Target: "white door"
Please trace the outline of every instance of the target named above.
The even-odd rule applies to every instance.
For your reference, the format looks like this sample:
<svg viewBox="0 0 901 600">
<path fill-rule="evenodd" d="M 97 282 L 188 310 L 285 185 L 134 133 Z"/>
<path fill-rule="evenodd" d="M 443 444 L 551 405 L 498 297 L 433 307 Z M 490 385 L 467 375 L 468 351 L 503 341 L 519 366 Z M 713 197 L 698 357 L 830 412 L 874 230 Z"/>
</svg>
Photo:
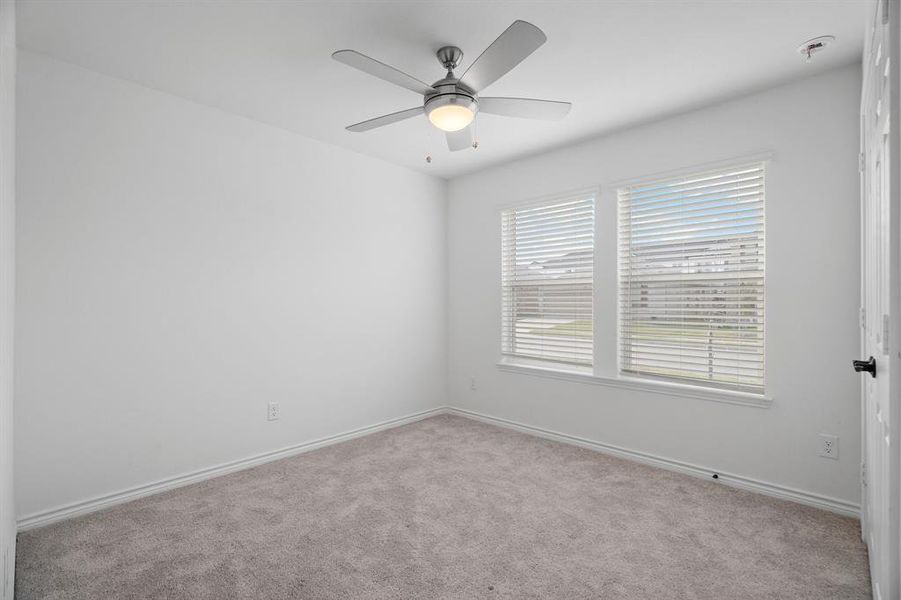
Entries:
<svg viewBox="0 0 901 600">
<path fill-rule="evenodd" d="M 878 0 L 873 3 L 863 58 L 863 82 L 861 107 L 862 201 L 862 359 L 873 358 L 876 377 L 864 371 L 862 423 L 863 440 L 862 535 L 868 547 L 874 598 L 878 600 L 897 600 L 901 594 L 899 551 L 901 532 L 899 525 L 899 498 L 901 494 L 901 464 L 899 450 L 901 363 L 901 339 L 897 325 L 901 292 L 899 241 L 901 218 L 898 199 L 901 158 L 898 142 L 899 112 L 898 108 L 899 28 L 898 0 Z"/>
</svg>

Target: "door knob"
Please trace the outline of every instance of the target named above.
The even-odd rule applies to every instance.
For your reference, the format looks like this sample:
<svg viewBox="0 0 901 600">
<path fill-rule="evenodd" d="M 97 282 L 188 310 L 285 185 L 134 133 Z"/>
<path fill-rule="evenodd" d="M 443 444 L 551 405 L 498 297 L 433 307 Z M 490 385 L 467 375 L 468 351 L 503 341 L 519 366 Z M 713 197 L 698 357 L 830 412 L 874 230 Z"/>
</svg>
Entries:
<svg viewBox="0 0 901 600">
<path fill-rule="evenodd" d="M 872 377 L 876 378 L 876 363 L 875 358 L 871 356 L 867 361 L 857 360 L 853 360 L 852 362 L 854 370 L 858 372 L 869 372 Z"/>
</svg>

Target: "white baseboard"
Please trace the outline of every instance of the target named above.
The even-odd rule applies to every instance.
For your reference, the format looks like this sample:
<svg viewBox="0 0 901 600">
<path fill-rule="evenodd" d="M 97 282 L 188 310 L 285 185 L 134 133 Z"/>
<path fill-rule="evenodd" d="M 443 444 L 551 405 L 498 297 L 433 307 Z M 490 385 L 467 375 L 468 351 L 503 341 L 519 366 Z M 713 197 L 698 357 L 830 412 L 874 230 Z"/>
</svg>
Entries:
<svg viewBox="0 0 901 600">
<path fill-rule="evenodd" d="M 23 516 L 17 522 L 18 530 L 22 531 L 83 515 L 126 502 L 277 460 L 442 414 L 451 414 L 515 430 L 547 439 L 581 447 L 708 480 L 717 472 L 717 482 L 734 487 L 827 510 L 859 519 L 860 511 L 859 505 L 841 500 L 653 455 L 484 414 L 454 407 L 440 407 L 400 417 L 342 433 L 298 444 L 166 479 L 55 508 Z"/>
<path fill-rule="evenodd" d="M 585 448 L 626 459 L 709 480 L 715 472 L 718 476 L 717 482 L 729 486 L 755 492 L 780 499 L 792 501 L 856 518 L 860 518 L 860 506 L 846 501 L 758 480 L 620 447 L 480 413 L 473 411 L 447 406 L 445 412 L 552 440 Z"/>
<path fill-rule="evenodd" d="M 17 520 L 17 529 L 22 531 L 39 527 L 63 520 L 83 515 L 126 502 L 259 465 L 367 435 L 373 433 L 407 424 L 447 412 L 443 406 L 384 421 L 371 425 L 268 452 L 184 474 L 63 506 L 23 516 Z"/>
</svg>

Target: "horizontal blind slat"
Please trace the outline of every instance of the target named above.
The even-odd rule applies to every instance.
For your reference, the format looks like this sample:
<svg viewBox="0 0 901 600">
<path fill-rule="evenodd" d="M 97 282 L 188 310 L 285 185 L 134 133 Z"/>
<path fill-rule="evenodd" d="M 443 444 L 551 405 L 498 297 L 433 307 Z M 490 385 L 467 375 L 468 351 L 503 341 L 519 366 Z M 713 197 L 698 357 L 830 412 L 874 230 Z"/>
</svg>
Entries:
<svg viewBox="0 0 901 600">
<path fill-rule="evenodd" d="M 682 195 L 676 194 L 668 196 L 656 196 L 643 201 L 635 201 L 630 198 L 620 201 L 620 205 L 628 204 L 635 214 L 643 214 L 649 211 L 664 210 L 679 207 L 691 206 L 703 203 L 712 203 L 734 201 L 738 198 L 755 196 L 761 194 L 760 185 L 750 185 L 745 187 L 737 186 L 726 189 L 704 189 L 690 195 Z"/>
<path fill-rule="evenodd" d="M 690 195 L 697 190 L 730 183 L 735 183 L 764 176 L 762 166 L 733 172 L 714 174 L 708 177 L 686 179 L 662 180 L 641 185 L 633 185 L 623 188 L 621 198 L 625 197 L 640 200 L 668 194 L 679 194 Z"/>
</svg>

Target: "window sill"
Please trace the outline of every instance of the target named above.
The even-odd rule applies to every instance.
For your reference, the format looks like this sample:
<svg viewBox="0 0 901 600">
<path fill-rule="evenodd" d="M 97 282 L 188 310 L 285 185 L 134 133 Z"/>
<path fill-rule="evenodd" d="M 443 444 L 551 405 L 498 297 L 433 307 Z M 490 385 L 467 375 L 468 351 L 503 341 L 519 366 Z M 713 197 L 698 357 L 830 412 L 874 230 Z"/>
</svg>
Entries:
<svg viewBox="0 0 901 600">
<path fill-rule="evenodd" d="M 705 400 L 763 408 L 771 407 L 773 397 L 742 392 L 710 389 L 701 387 L 674 383 L 643 380 L 638 378 L 602 376 L 593 374 L 590 368 L 551 364 L 538 361 L 523 361 L 505 358 L 496 364 L 498 369 L 505 372 L 559 379 L 576 382 L 665 395 Z"/>
</svg>

